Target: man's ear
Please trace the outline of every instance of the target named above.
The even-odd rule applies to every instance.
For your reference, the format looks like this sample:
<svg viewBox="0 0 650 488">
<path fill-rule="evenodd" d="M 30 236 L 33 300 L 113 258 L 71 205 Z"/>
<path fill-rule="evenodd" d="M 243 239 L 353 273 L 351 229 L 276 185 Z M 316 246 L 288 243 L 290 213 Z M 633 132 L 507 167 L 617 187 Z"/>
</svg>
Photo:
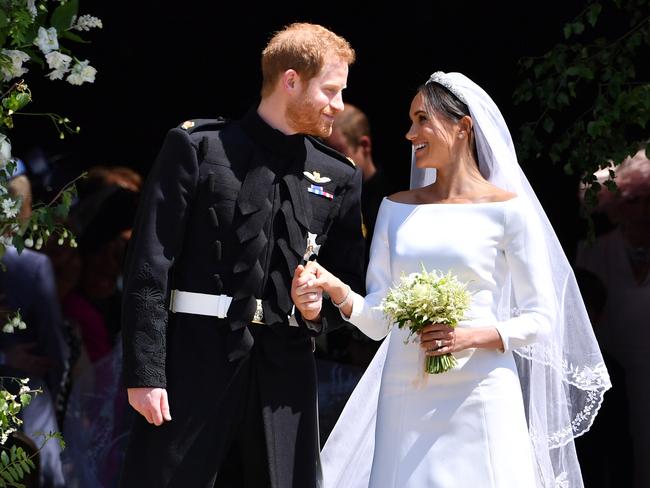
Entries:
<svg viewBox="0 0 650 488">
<path fill-rule="evenodd" d="M 283 90 L 290 94 L 296 93 L 300 92 L 301 88 L 301 82 L 300 75 L 296 71 L 292 69 L 287 69 L 283 74 L 281 80 Z"/>
<path fill-rule="evenodd" d="M 372 144 L 371 139 L 369 136 L 365 135 L 360 137 L 358 141 L 358 145 L 362 150 L 364 156 L 368 156 L 371 154 L 372 150 Z"/>
</svg>

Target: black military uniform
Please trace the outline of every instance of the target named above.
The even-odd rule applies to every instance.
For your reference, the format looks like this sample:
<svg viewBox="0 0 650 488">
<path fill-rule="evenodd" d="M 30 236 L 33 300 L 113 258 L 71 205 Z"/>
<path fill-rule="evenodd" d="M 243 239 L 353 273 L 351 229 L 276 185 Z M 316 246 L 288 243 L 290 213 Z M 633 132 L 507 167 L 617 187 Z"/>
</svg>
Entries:
<svg viewBox="0 0 650 488">
<path fill-rule="evenodd" d="M 295 267 L 303 260 L 309 241 L 321 246 L 318 261 L 358 291 L 363 290 L 364 241 L 362 236 L 360 204 L 361 174 L 347 159 L 310 136 L 298 135 L 287 136 L 267 125 L 252 108 L 240 121 L 206 120 L 189 121 L 169 132 L 143 193 L 127 260 L 123 307 L 124 375 L 127 387 L 162 387 L 168 390 L 172 421 L 155 428 L 138 414 L 131 434 L 122 479 L 122 487 L 194 487 L 231 486 L 222 479 L 236 449 L 248 462 L 248 469 L 254 471 L 232 485 L 309 488 L 316 485 L 318 444 L 316 413 L 316 378 L 313 351 L 313 336 L 344 324 L 338 311 L 324 298 L 321 324 L 304 322 L 296 311 L 297 324 L 289 324 L 293 306 L 289 291 Z M 233 297 L 225 317 L 168 312 L 172 290 Z"/>
</svg>

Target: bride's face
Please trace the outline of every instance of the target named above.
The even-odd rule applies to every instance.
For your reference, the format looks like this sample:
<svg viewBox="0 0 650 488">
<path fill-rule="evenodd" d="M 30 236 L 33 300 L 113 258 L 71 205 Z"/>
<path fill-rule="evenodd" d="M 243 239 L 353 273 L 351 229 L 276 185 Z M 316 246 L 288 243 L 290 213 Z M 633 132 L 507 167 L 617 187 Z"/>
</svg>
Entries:
<svg viewBox="0 0 650 488">
<path fill-rule="evenodd" d="M 415 157 L 415 163 L 418 168 L 440 168 L 447 165 L 452 159 L 454 142 L 458 131 L 457 124 L 439 115 L 433 116 L 426 111 L 423 97 L 419 92 L 412 101 L 409 114 L 412 123 L 406 137 L 413 145 Z"/>
</svg>

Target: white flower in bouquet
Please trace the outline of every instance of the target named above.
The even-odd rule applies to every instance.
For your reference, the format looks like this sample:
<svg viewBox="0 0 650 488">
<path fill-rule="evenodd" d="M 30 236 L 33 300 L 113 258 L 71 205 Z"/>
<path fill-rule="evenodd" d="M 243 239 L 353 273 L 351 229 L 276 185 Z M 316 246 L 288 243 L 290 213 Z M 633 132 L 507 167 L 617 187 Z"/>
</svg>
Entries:
<svg viewBox="0 0 650 488">
<path fill-rule="evenodd" d="M 37 16 L 36 0 L 26 0 L 26 4 L 32 18 L 33 19 Z"/>
<path fill-rule="evenodd" d="M 3 326 L 2 332 L 7 333 L 13 333 L 15 329 L 22 330 L 26 329 L 26 324 L 22 319 L 20 313 L 17 313 L 12 319 Z"/>
<path fill-rule="evenodd" d="M 77 62 L 72 69 L 72 72 L 68 76 L 66 80 L 73 85 L 80 85 L 86 82 L 94 83 L 97 70 L 93 67 L 89 65 L 89 60 L 84 60 L 86 61 Z"/>
<path fill-rule="evenodd" d="M 10 161 L 12 157 L 11 152 L 12 147 L 9 139 L 4 134 L 0 134 L 0 170 L 4 169 L 9 161 Z"/>
<path fill-rule="evenodd" d="M 399 328 L 408 327 L 410 332 L 409 337 L 419 332 L 427 325 L 435 323 L 448 325 L 454 327 L 463 317 L 470 305 L 471 296 L 464 283 L 462 283 L 450 272 L 443 274 L 435 270 L 428 272 L 422 265 L 422 271 L 401 277 L 399 284 L 390 289 L 381 306 L 383 311 Z M 456 361 L 450 353 L 442 356 L 429 356 L 426 361 L 425 368 L 428 373 L 434 374 L 444 372 L 456 365 Z"/>
<path fill-rule="evenodd" d="M 10 66 L 2 65 L 0 67 L 0 71 L 4 81 L 9 81 L 26 73 L 28 69 L 22 65 L 31 58 L 30 56 L 24 52 L 19 50 L 15 50 L 1 49 L 0 54 L 3 56 L 8 57 L 11 62 Z"/>
<path fill-rule="evenodd" d="M 14 199 L 10 197 L 5 197 L 2 201 L 1 205 L 3 213 L 7 219 L 12 219 L 16 217 L 20 209 L 20 201 Z"/>
<path fill-rule="evenodd" d="M 57 32 L 56 28 L 52 27 L 46 29 L 43 27 L 39 27 L 37 35 L 33 43 L 39 47 L 43 54 L 47 54 L 51 52 L 59 49 L 59 45 Z"/>
<path fill-rule="evenodd" d="M 102 20 L 98 18 L 91 15 L 83 15 L 78 18 L 73 18 L 72 25 L 72 29 L 80 31 L 88 31 L 94 28 L 103 28 Z"/>
<path fill-rule="evenodd" d="M 70 69 L 70 64 L 73 59 L 69 56 L 64 54 L 58 51 L 52 51 L 45 56 L 49 68 L 53 70 L 47 75 L 50 80 L 55 80 L 62 79 L 64 74 L 66 74 Z"/>
</svg>

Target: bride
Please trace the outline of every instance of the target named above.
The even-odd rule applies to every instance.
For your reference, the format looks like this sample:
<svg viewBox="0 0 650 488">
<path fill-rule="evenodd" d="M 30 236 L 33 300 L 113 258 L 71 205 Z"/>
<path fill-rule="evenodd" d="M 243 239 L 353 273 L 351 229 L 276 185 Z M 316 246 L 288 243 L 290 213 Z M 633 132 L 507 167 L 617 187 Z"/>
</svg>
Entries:
<svg viewBox="0 0 650 488">
<path fill-rule="evenodd" d="M 363 298 L 314 261 L 296 270 L 297 290 L 294 299 L 305 304 L 326 293 L 350 322 L 374 340 L 387 337 L 347 404 L 322 453 L 323 485 L 327 488 L 373 487 L 508 488 L 544 487 L 575 488 L 583 485 L 572 439 L 589 429 L 610 383 L 571 269 L 553 230 L 517 162 L 511 137 L 499 109 L 482 89 L 462 74 L 437 72 L 417 91 L 410 108 L 411 126 L 406 136 L 413 146 L 411 189 L 384 199 L 377 218 L 366 279 L 368 295 Z M 419 271 L 421 266 L 455 274 L 472 291 L 472 306 L 457 328 L 432 323 L 421 332 L 419 343 L 405 342 L 409 331 L 392 327 L 381 309 L 381 301 L 401 275 Z M 424 355 L 440 355 L 452 352 L 458 363 L 454 369 L 438 375 L 424 373 Z"/>
</svg>

